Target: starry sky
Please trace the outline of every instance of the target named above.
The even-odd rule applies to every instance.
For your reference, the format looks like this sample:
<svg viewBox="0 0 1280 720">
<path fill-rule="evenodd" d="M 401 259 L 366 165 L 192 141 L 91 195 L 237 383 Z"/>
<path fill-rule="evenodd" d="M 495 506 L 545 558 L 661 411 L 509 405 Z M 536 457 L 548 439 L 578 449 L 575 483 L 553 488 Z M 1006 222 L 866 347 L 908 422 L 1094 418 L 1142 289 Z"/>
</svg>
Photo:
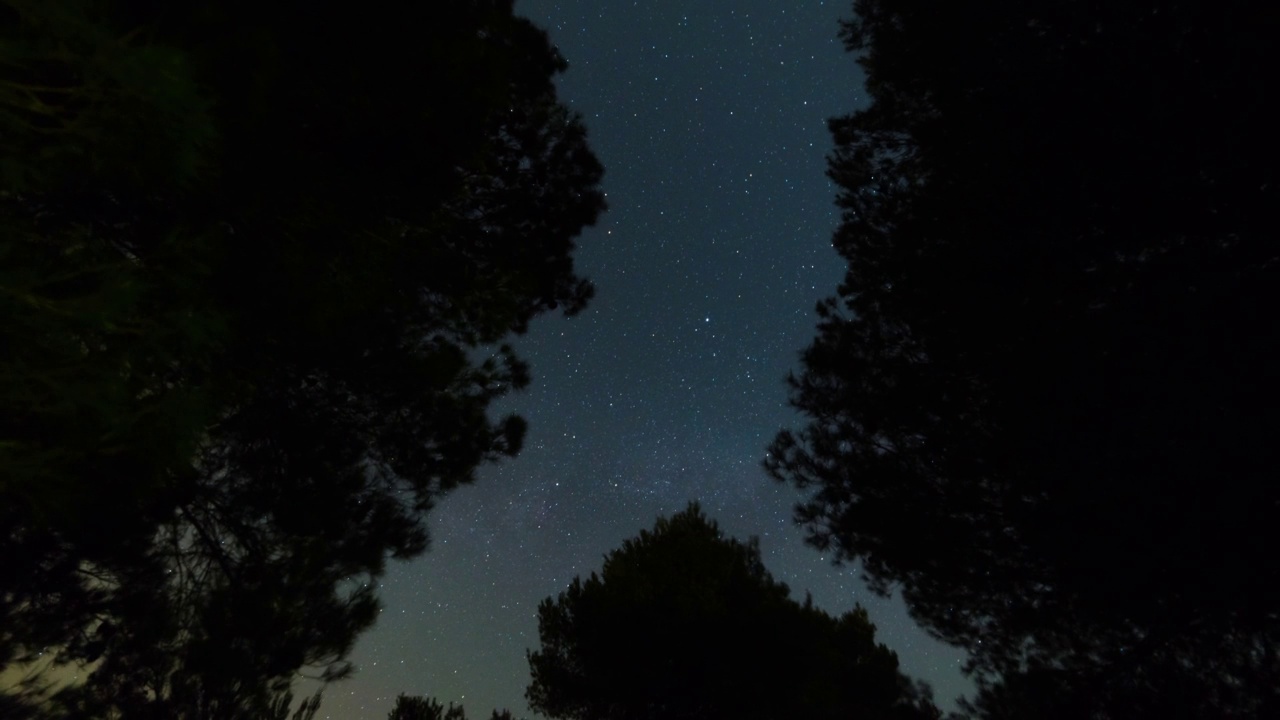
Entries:
<svg viewBox="0 0 1280 720">
<path fill-rule="evenodd" d="M 547 30 L 571 66 L 558 82 L 561 98 L 586 119 L 592 147 L 607 169 L 604 184 L 610 208 L 580 239 L 576 266 L 598 286 L 596 300 L 578 318 L 544 317 L 514 344 L 533 367 L 533 386 L 493 410 L 521 413 L 531 424 L 521 456 L 481 472 L 478 483 L 447 496 L 429 516 L 433 546 L 421 559 L 393 565 L 380 586 L 385 608 L 377 626 L 360 640 L 353 657 L 359 668 L 356 677 L 328 689 L 321 717 L 382 720 L 400 692 L 464 704 L 472 718 L 486 718 L 495 706 L 531 717 L 522 694 L 529 678 L 525 650 L 537 647 L 536 605 L 600 566 L 604 555 L 662 515 L 675 513 L 696 498 L 731 536 L 759 536 L 766 566 L 800 598 L 810 591 L 816 603 L 834 615 L 862 602 L 879 630 L 878 638 L 899 654 L 905 672 L 931 682 L 944 709 L 970 688 L 959 672 L 963 654 L 929 639 L 907 616 L 901 603 L 868 593 L 853 568 L 838 568 L 804 543 L 790 516 L 799 494 L 770 480 L 759 466 L 765 448 L 779 428 L 799 422 L 786 403 L 785 378 L 814 334 L 816 300 L 834 292 L 844 267 L 829 243 L 838 218 L 824 164 L 831 145 L 825 119 L 864 107 L 861 72 L 836 36 L 838 20 L 852 12 L 849 0 L 626 1 L 618 0 L 518 0 L 516 11 Z"/>
</svg>

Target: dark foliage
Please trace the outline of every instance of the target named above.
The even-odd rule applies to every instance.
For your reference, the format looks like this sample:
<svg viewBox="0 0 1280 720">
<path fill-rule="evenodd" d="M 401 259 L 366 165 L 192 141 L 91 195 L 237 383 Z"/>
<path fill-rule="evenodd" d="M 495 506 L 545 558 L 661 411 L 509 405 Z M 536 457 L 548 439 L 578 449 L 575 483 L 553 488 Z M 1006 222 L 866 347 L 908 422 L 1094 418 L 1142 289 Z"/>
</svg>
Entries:
<svg viewBox="0 0 1280 720">
<path fill-rule="evenodd" d="M 899 672 L 896 654 L 874 641 L 874 629 L 861 607 L 838 618 L 790 598 L 788 586 L 774 580 L 763 566 L 756 540 L 744 543 L 726 537 L 695 505 L 669 519 L 660 518 L 652 531 L 644 531 L 607 556 L 601 574 L 575 580 L 556 599 L 548 598 L 539 607 L 540 650 L 529 655 L 533 680 L 526 693 L 533 709 L 550 717 L 580 720 L 651 720 L 735 718 L 938 718 L 925 688 L 917 686 Z"/>
<path fill-rule="evenodd" d="M 465 713 L 463 707 L 450 704 L 447 709 L 436 700 L 432 698 L 400 694 L 396 700 L 396 704 L 388 715 L 388 720 L 465 720 Z"/>
<path fill-rule="evenodd" d="M 376 2 L 352 8 L 294 1 L 4 0 L 0 4 L 0 493 L 0 667 L 81 667 L 86 680 L 48 706 L 78 717 L 273 717 L 301 667 L 333 680 L 350 672 L 344 656 L 378 614 L 374 585 L 388 557 L 410 558 L 426 548 L 425 513 L 442 494 L 473 479 L 477 466 L 518 452 L 525 423 L 487 418 L 490 401 L 529 382 L 527 368 L 501 341 L 543 312 L 584 308 L 592 288 L 572 270 L 573 238 L 602 211 L 601 173 L 578 119 L 557 102 L 551 78 L 566 66 L 543 32 L 513 15 L 511 1 Z M 2 701 L 17 707 L 41 694 L 33 687 Z"/>
<path fill-rule="evenodd" d="M 837 297 L 819 305 L 818 339 L 803 353 L 804 373 L 791 380 L 792 403 L 809 417 L 803 430 L 779 434 L 765 464 L 774 475 L 809 494 L 797 512 L 813 543 L 859 562 L 878 589 L 899 585 L 915 617 L 938 637 L 970 649 L 979 680 L 989 685 L 976 703 L 991 717 L 1268 717 L 1280 712 L 1280 487 L 1276 482 L 1280 397 L 1280 328 L 1267 308 L 1280 306 L 1277 112 L 1269 97 L 1275 84 L 1277 13 L 1268 3 L 1167 0 L 928 3 L 911 0 L 859 0 L 842 36 L 866 70 L 871 106 L 830 123 L 837 145 L 829 164 L 843 214 L 834 244 L 850 265 Z"/>
<path fill-rule="evenodd" d="M 407 696 L 402 694 L 397 697 L 395 705 L 388 716 L 388 720 L 466 720 L 465 709 L 460 705 L 456 706 L 451 703 L 447 708 L 434 698 L 415 696 Z M 491 715 L 491 720 L 514 720 L 509 711 L 499 711 L 495 710 Z"/>
</svg>

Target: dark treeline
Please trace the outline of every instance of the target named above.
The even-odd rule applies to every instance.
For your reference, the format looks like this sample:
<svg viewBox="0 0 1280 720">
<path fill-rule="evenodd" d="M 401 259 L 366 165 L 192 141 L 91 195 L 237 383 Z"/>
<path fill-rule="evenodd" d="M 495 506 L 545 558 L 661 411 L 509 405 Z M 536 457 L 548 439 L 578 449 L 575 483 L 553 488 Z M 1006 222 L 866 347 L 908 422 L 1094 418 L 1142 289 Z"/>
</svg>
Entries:
<svg viewBox="0 0 1280 720">
<path fill-rule="evenodd" d="M 388 716 L 388 720 L 468 720 L 463 706 L 450 704 L 447 708 L 433 698 L 428 697 L 408 696 L 402 694 L 396 698 L 396 702 Z M 513 720 L 513 716 L 507 711 L 495 711 L 491 713 L 490 720 Z"/>
<path fill-rule="evenodd" d="M 659 518 L 651 532 L 646 530 L 606 556 L 601 573 L 574 580 L 564 592 L 543 602 L 538 610 L 540 649 L 528 655 L 533 678 L 526 695 L 533 710 L 560 720 L 713 719 L 872 718 L 880 720 L 934 720 L 940 716 L 927 688 L 899 672 L 897 655 L 874 639 L 875 629 L 860 606 L 838 618 L 790 597 L 789 587 L 773 579 L 763 565 L 757 542 L 728 539 L 696 504 L 670 518 Z"/>
<path fill-rule="evenodd" d="M 792 598 L 788 586 L 773 579 L 763 564 L 756 539 L 743 542 L 727 537 L 695 502 L 684 511 L 657 522 L 607 555 L 600 572 L 574 579 L 567 589 L 538 607 L 539 649 L 528 654 L 532 678 L 525 694 L 531 708 L 546 717 L 562 720 L 775 720 L 784 718 L 898 720 L 940 720 L 928 686 L 899 672 L 897 655 L 875 640 L 875 629 L 860 606 L 838 618 Z M 387 720 L 467 720 L 463 706 L 445 706 L 433 698 L 400 696 Z M 514 720 L 506 710 L 492 713 L 492 720 Z"/>
<path fill-rule="evenodd" d="M 901 674 L 896 654 L 875 640 L 875 628 L 860 606 L 837 618 L 791 597 L 788 586 L 775 580 L 763 565 L 757 540 L 730 539 L 694 504 L 669 518 L 659 517 L 652 530 L 644 530 L 607 555 L 600 572 L 574 579 L 565 591 L 545 600 L 538 608 L 539 649 L 528 654 L 532 678 L 525 694 L 531 708 L 546 717 L 562 720 L 777 720 L 784 718 L 898 720 L 940 720 L 928 686 Z M 399 697 L 388 720 L 467 720 L 462 706 L 444 706 L 432 697 Z M 506 710 L 493 712 L 493 720 L 513 720 Z"/>
<path fill-rule="evenodd" d="M 605 207 L 583 123 L 557 99 L 552 81 L 567 65 L 542 31 L 513 14 L 512 0 L 365 3 L 359 10 L 296 0 L 0 0 L 0 688 L 0 718 L 314 719 L 323 697 L 294 698 L 291 686 L 305 673 L 332 683 L 351 676 L 350 648 L 377 617 L 376 581 L 389 558 L 411 559 L 428 549 L 427 514 L 440 497 L 522 446 L 524 421 L 487 416 L 492 401 L 530 382 L 529 369 L 504 342 L 542 313 L 584 309 L 593 287 L 573 270 L 574 239 Z M 828 167 L 844 215 L 833 242 L 849 266 L 789 387 L 803 426 L 778 434 L 764 465 L 804 495 L 796 516 L 813 544 L 859 566 L 877 592 L 900 591 L 915 619 L 934 636 L 968 651 L 979 693 L 961 708 L 972 718 L 1280 718 L 1280 488 L 1276 483 L 1280 396 L 1280 270 L 1276 75 L 1280 12 L 1258 2 L 1025 0 L 972 3 L 858 0 L 841 36 L 866 71 L 869 107 L 830 122 L 836 145 Z M 562 720 L 939 718 L 927 687 L 905 676 L 860 607 L 835 617 L 795 598 L 764 569 L 756 542 L 729 539 L 695 505 L 639 534 L 538 609 L 540 647 L 530 652 L 529 706 Z M 466 720 L 462 707 L 401 695 L 392 720 Z"/>
</svg>

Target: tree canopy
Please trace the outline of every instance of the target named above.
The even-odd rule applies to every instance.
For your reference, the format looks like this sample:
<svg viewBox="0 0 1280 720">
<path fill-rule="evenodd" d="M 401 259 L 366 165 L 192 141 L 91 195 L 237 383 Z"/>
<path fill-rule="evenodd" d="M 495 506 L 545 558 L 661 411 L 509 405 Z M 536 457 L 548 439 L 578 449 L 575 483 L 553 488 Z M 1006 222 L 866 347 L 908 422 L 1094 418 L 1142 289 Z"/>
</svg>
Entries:
<svg viewBox="0 0 1280 720">
<path fill-rule="evenodd" d="M 345 655 L 378 614 L 374 585 L 388 557 L 410 558 L 426 548 L 425 513 L 444 492 L 473 480 L 477 466 L 519 452 L 525 424 L 516 416 L 493 421 L 485 412 L 494 399 L 529 382 L 528 368 L 502 341 L 542 312 L 582 310 L 593 290 L 573 269 L 574 238 L 602 212 L 601 173 L 580 120 L 557 100 L 551 78 L 567 66 L 541 30 L 513 14 L 511 0 L 381 1 L 352 8 L 294 1 L 4 0 L 0 3 L 0 440 L 0 667 L 79 667 L 86 679 L 44 708 L 81 717 L 258 717 L 268 715 L 303 666 L 330 680 L 349 673 Z M 31 710 L 41 694 L 27 687 L 0 701 Z"/>
<path fill-rule="evenodd" d="M 533 679 L 526 693 L 532 709 L 553 718 L 580 720 L 661 720 L 681 718 L 938 718 L 925 690 L 900 673 L 896 654 L 874 640 L 874 627 L 861 607 L 836 618 L 790 598 L 788 586 L 774 580 L 763 565 L 757 541 L 727 538 L 696 504 L 670 518 L 659 518 L 651 532 L 646 530 L 607 555 L 600 575 L 574 579 L 567 590 L 539 605 L 540 649 L 528 655 Z"/>
<path fill-rule="evenodd" d="M 396 698 L 396 703 L 388 716 L 388 720 L 466 720 L 466 714 L 463 706 L 450 704 L 447 708 L 434 698 L 419 696 L 409 696 L 401 694 Z M 500 711 L 494 710 L 491 715 L 491 720 L 514 720 L 509 711 L 504 710 Z"/>
<path fill-rule="evenodd" d="M 1276 482 L 1280 395 L 1280 328 L 1265 308 L 1280 306 L 1277 197 L 1280 117 L 1269 100 L 1278 16 L 1261 3 L 1176 0 L 923 3 L 910 0 L 858 0 L 841 36 L 865 70 L 871 105 L 829 123 L 837 146 L 828 161 L 843 216 L 833 241 L 849 268 L 836 296 L 820 304 L 817 338 L 803 353 L 803 373 L 791 379 L 791 401 L 807 418 L 801 429 L 779 433 L 765 462 L 772 474 L 806 493 L 796 515 L 814 544 L 859 563 L 878 590 L 899 587 L 915 618 L 938 637 L 967 648 L 983 690 L 978 709 L 993 717 L 1271 716 L 1279 711 L 1280 635 L 1280 487 Z"/>
</svg>

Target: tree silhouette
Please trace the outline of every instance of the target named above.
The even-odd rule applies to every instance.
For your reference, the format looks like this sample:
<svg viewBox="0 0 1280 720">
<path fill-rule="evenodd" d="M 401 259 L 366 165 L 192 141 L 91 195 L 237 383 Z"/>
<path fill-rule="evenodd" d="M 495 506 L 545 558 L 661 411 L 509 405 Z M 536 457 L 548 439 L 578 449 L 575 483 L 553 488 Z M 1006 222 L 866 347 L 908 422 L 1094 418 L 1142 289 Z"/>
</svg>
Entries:
<svg viewBox="0 0 1280 720">
<path fill-rule="evenodd" d="M 396 698 L 396 703 L 389 715 L 387 720 L 465 720 L 465 713 L 462 706 L 455 706 L 451 704 L 446 708 L 433 698 L 414 696 L 408 696 L 401 694 Z"/>
<path fill-rule="evenodd" d="M 967 648 L 984 693 L 976 703 L 989 716 L 1049 716 L 1046 710 L 995 712 L 1029 699 L 1056 703 L 1062 717 L 1269 716 L 1277 710 L 1279 582 L 1276 463 L 1278 329 L 1264 308 L 1277 305 L 1277 114 L 1263 98 L 1271 80 L 1255 69 L 1275 64 L 1276 13 L 1246 2 L 996 2 L 959 6 L 892 0 L 860 0 L 842 35 L 865 69 L 873 104 L 830 123 L 837 144 L 829 165 L 843 219 L 833 241 L 849 266 L 837 297 L 819 304 L 818 337 L 803 355 L 804 372 L 791 380 L 791 402 L 809 418 L 802 430 L 779 434 L 765 462 L 770 472 L 809 494 L 796 513 L 814 544 L 860 564 L 879 590 L 899 586 L 914 616 L 936 636 Z"/>
<path fill-rule="evenodd" d="M 450 704 L 447 708 L 433 698 L 400 694 L 396 699 L 396 703 L 388 716 L 388 720 L 466 720 L 466 716 L 463 706 Z M 494 710 L 491 715 L 491 720 L 513 720 L 512 715 L 506 710 L 500 711 Z"/>
<path fill-rule="evenodd" d="M 899 672 L 896 654 L 874 641 L 874 629 L 861 607 L 838 618 L 790 598 L 788 586 L 774 580 L 763 566 L 757 542 L 726 538 L 695 504 L 670 518 L 660 518 L 654 526 L 606 556 L 601 574 L 574 580 L 566 591 L 539 606 L 540 649 L 528 655 L 533 679 L 526 693 L 532 709 L 553 718 L 607 719 L 843 717 L 932 718 L 939 716 L 923 690 Z"/>
<path fill-rule="evenodd" d="M 557 101 L 551 78 L 567 66 L 542 31 L 512 14 L 511 0 L 426 3 L 376 2 L 359 10 L 302 3 L 2 0 L 0 12 L 0 347 L 0 666 L 82 666 L 85 682 L 59 695 L 50 710 L 80 717 L 271 717 L 302 666 L 329 680 L 345 676 L 350 645 L 377 617 L 374 586 L 387 557 L 412 558 L 428 545 L 424 516 L 443 493 L 473 480 L 476 467 L 518 452 L 525 427 L 520 418 L 488 419 L 490 401 L 528 382 L 528 369 L 501 340 L 546 311 L 583 309 L 592 289 L 572 268 L 573 238 L 602 211 L 601 168 L 589 150 L 581 122 Z M 16 692 L 7 702 L 27 708 L 37 694 Z"/>
</svg>

